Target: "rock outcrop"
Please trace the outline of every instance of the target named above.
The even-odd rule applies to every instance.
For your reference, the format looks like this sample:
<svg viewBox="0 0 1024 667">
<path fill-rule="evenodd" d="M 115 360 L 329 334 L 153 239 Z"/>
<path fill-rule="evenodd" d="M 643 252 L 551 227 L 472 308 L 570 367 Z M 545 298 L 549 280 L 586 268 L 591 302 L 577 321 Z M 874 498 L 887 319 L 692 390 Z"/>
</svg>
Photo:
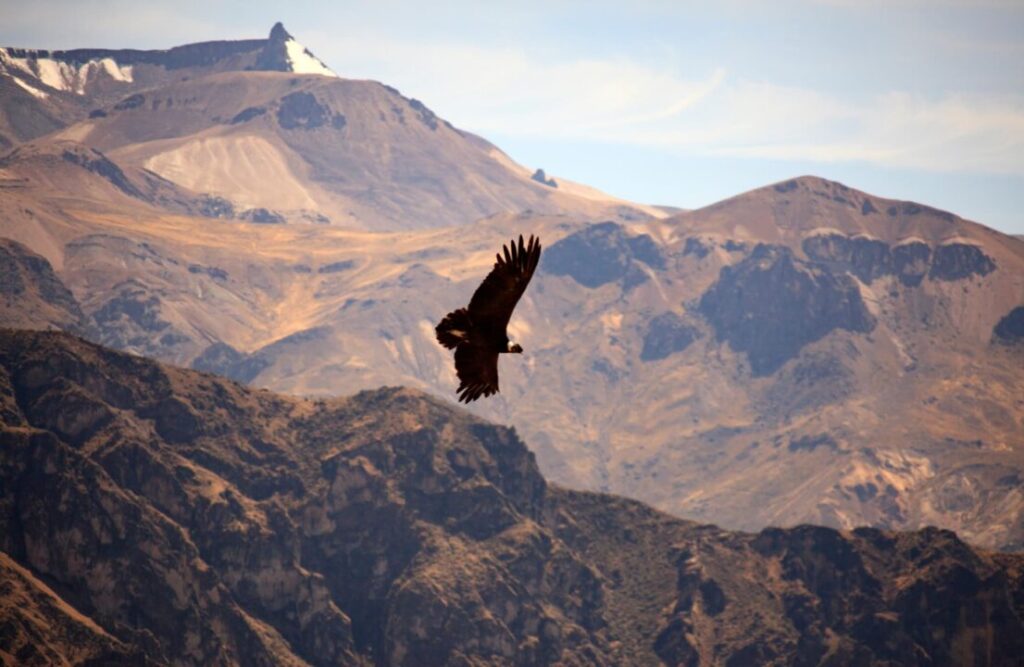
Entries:
<svg viewBox="0 0 1024 667">
<path fill-rule="evenodd" d="M 994 329 L 993 334 L 994 338 L 1001 343 L 1012 344 L 1018 344 L 1024 341 L 1024 306 L 1020 306 L 1015 308 L 1001 318 Z"/>
<path fill-rule="evenodd" d="M 996 559 L 974 553 L 950 532 L 930 529 L 908 534 L 893 534 L 865 528 L 844 534 L 810 525 L 789 530 L 767 529 L 756 535 L 725 535 L 712 529 L 676 550 L 679 574 L 674 616 L 656 640 L 656 652 L 666 664 L 785 665 L 855 664 L 876 665 L 954 665 L 1013 664 L 1024 654 L 1024 637 L 986 632 L 995 619 L 1018 617 L 1020 610 L 1011 593 L 1011 581 Z"/>
<path fill-rule="evenodd" d="M 639 356 L 642 361 L 654 361 L 666 358 L 671 355 L 684 350 L 698 338 L 700 332 L 694 327 L 685 323 L 679 315 L 668 311 L 651 319 L 644 337 L 643 346 Z"/>
<path fill-rule="evenodd" d="M 90 318 L 83 313 L 79 303 L 57 275 L 47 260 L 16 241 L 0 238 L 0 321 L 4 326 L 31 329 L 55 329 L 67 331 L 85 337 L 95 337 L 96 331 Z"/>
<path fill-rule="evenodd" d="M 810 259 L 830 267 L 851 272 L 868 285 L 879 278 L 895 274 L 905 286 L 918 287 L 925 275 L 935 280 L 948 281 L 962 280 L 974 276 L 985 276 L 995 270 L 996 264 L 978 245 L 956 242 L 943 243 L 933 249 L 921 240 L 909 240 L 893 245 L 880 240 L 863 236 L 847 236 L 836 233 L 810 235 L 802 241 L 802 249 Z"/>
<path fill-rule="evenodd" d="M 647 276 L 640 264 L 656 268 L 664 268 L 664 259 L 652 239 L 646 235 L 629 235 L 622 226 L 612 222 L 601 222 L 587 227 L 562 239 L 547 249 L 542 257 L 541 270 L 552 275 L 569 276 L 579 284 L 592 289 L 614 282 L 621 282 L 623 289 L 628 289 L 646 281 Z"/>
<path fill-rule="evenodd" d="M 750 255 L 735 265 L 723 268 L 718 281 L 700 298 L 699 311 L 712 325 L 719 340 L 727 341 L 736 351 L 746 352 L 754 375 L 770 375 L 798 353 L 804 346 L 820 339 L 837 328 L 865 334 L 874 328 L 875 320 L 868 311 L 854 282 L 849 276 L 798 263 L 788 248 L 761 244 Z"/>
</svg>

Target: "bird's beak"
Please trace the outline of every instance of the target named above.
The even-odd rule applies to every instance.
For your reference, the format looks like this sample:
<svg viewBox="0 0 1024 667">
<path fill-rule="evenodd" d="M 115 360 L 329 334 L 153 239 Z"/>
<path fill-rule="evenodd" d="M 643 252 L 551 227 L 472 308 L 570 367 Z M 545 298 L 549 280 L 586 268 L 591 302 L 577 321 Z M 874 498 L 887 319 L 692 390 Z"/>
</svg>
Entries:
<svg viewBox="0 0 1024 667">
<path fill-rule="evenodd" d="M 513 344 L 509 346 L 509 352 L 512 353 L 521 353 L 523 352 L 523 348 L 518 344 Z"/>
</svg>

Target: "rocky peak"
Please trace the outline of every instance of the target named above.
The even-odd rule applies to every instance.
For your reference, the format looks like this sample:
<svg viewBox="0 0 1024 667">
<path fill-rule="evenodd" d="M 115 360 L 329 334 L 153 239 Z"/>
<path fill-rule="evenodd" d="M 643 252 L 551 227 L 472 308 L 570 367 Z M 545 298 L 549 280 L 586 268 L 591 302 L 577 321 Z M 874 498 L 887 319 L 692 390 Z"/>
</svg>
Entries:
<svg viewBox="0 0 1024 667">
<path fill-rule="evenodd" d="M 253 69 L 261 71 L 275 71 L 338 76 L 307 49 L 296 41 L 292 35 L 286 30 L 281 22 L 277 22 L 273 27 L 265 44 L 257 57 Z"/>
<path fill-rule="evenodd" d="M 250 69 L 336 76 L 327 66 L 304 47 L 278 22 L 273 27 L 267 39 L 221 40 L 188 44 L 164 50 L 100 49 L 45 50 L 7 47 L 0 49 L 0 75 L 12 78 L 40 99 L 47 99 L 53 91 L 81 96 L 105 95 L 117 90 L 145 87 L 161 80 L 160 70 L 166 75 L 175 70 L 190 69 L 233 71 Z"/>
<path fill-rule="evenodd" d="M 269 43 L 284 43 L 285 41 L 293 39 L 292 35 L 285 29 L 282 22 L 276 22 L 272 28 L 269 37 Z"/>
</svg>

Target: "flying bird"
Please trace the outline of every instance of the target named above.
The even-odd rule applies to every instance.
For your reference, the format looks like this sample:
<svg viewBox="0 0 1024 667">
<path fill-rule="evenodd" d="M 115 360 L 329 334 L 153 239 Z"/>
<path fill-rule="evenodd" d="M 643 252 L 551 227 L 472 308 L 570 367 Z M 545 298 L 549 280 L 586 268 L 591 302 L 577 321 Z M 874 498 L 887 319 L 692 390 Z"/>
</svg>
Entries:
<svg viewBox="0 0 1024 667">
<path fill-rule="evenodd" d="M 509 341 L 506 329 L 514 308 L 525 290 L 539 262 L 541 247 L 540 241 L 531 235 L 526 245 L 521 234 L 517 242 L 503 246 L 503 254 L 498 254 L 494 267 L 474 293 L 468 306 L 454 311 L 445 316 L 435 329 L 438 341 L 446 348 L 455 350 L 455 365 L 460 384 L 457 390 L 460 402 L 470 403 L 483 396 L 490 396 L 499 391 L 498 370 L 498 355 L 504 353 L 522 353 L 522 346 Z"/>
</svg>

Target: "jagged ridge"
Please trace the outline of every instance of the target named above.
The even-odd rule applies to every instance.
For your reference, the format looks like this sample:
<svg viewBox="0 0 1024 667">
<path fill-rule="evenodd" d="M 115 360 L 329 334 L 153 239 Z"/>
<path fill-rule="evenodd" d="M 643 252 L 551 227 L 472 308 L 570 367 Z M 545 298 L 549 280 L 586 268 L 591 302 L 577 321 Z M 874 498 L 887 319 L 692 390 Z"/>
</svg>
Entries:
<svg viewBox="0 0 1024 667">
<path fill-rule="evenodd" d="M 248 390 L 228 381 L 109 351 L 62 334 L 0 331 L 0 547 L 28 581 L 39 580 L 62 597 L 62 616 L 96 624 L 85 647 L 50 636 L 47 657 L 119 655 L 186 664 L 344 664 L 519 665 L 558 664 L 735 663 L 758 658 L 765 664 L 812 664 L 827 653 L 840 662 L 909 664 L 927 652 L 933 665 L 1012 665 L 1024 648 L 1024 558 L 978 553 L 945 531 L 844 533 L 820 528 L 772 529 L 752 537 L 669 518 L 633 501 L 550 488 L 513 430 L 488 424 L 411 389 L 385 389 L 329 401 L 308 401 Z M 0 651 L 10 650 L 30 629 L 18 618 L 0 640 Z M 754 616 L 767 620 L 752 632 L 746 625 Z M 53 606 L 40 605 L 40 614 L 53 619 Z"/>
</svg>

